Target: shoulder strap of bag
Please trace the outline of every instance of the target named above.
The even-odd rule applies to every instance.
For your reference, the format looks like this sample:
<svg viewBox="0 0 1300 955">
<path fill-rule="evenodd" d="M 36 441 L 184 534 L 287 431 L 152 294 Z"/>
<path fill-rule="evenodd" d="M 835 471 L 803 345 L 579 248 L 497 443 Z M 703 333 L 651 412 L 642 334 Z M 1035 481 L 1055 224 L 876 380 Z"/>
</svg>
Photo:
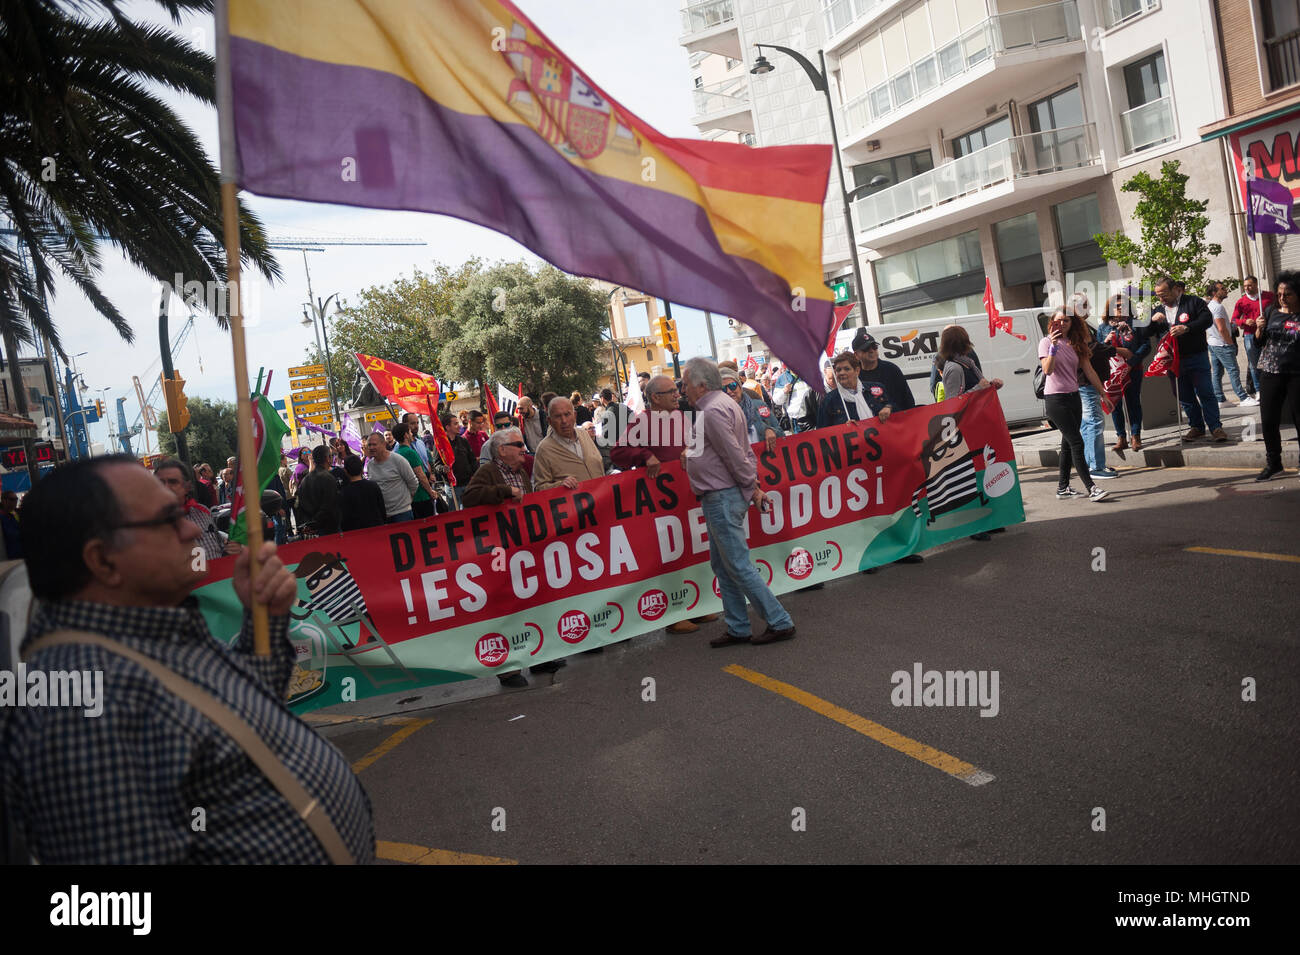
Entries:
<svg viewBox="0 0 1300 955">
<path fill-rule="evenodd" d="M 32 643 L 23 656 L 28 657 L 49 646 L 74 644 L 98 646 L 138 664 L 152 674 L 171 693 L 187 703 L 219 727 L 234 740 L 313 832 L 332 862 L 338 865 L 351 865 L 355 862 L 325 810 L 305 789 L 248 724 L 230 708 L 207 692 L 159 662 L 103 635 L 76 630 L 61 630 L 46 634 Z"/>
</svg>

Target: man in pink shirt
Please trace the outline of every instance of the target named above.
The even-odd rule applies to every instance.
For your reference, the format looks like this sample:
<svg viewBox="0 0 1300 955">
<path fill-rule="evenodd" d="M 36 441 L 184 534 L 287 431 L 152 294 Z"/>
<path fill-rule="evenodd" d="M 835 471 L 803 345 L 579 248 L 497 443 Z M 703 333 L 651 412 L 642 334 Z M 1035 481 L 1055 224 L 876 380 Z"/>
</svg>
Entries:
<svg viewBox="0 0 1300 955">
<path fill-rule="evenodd" d="M 716 364 L 705 358 L 690 358 L 683 370 L 686 396 L 696 410 L 694 447 L 683 455 L 691 488 L 700 499 L 709 535 L 711 565 L 715 573 L 724 608 L 727 633 L 709 643 L 715 648 L 744 643 L 764 644 L 792 638 L 796 635 L 793 620 L 762 580 L 752 561 L 743 528 L 745 515 L 751 502 L 766 511 L 768 507 L 766 496 L 757 483 L 757 462 L 748 438 L 748 424 L 739 406 L 722 392 L 722 379 Z M 768 625 L 764 634 L 752 638 L 746 598 L 760 611 Z"/>
<path fill-rule="evenodd" d="M 1257 393 L 1259 386 L 1257 367 L 1258 352 L 1254 334 L 1257 323 L 1273 303 L 1273 294 L 1267 291 L 1260 293 L 1257 277 L 1248 274 L 1243 281 L 1243 296 L 1236 302 L 1232 315 L 1232 323 L 1240 329 L 1248 364 L 1248 385 L 1252 393 Z"/>
</svg>

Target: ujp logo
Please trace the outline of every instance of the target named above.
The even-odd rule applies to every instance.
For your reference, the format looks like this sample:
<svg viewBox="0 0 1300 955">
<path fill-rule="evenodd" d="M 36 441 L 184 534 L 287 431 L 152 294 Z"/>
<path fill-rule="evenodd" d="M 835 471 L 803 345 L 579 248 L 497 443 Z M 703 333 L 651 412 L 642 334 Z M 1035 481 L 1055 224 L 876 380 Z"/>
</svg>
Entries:
<svg viewBox="0 0 1300 955">
<path fill-rule="evenodd" d="M 585 612 L 578 610 L 572 610 L 564 614 L 559 621 L 559 636 L 564 642 L 572 644 L 579 643 L 589 635 L 591 627 L 591 620 Z"/>
<path fill-rule="evenodd" d="M 638 611 L 645 620 L 651 621 L 656 620 L 663 616 L 667 609 L 668 603 L 667 596 L 663 590 L 651 590 L 641 596 L 638 602 Z"/>
<path fill-rule="evenodd" d="M 795 580 L 804 580 L 811 574 L 814 568 L 814 561 L 809 551 L 803 548 L 795 548 L 786 560 L 785 569 L 788 576 Z"/>
<path fill-rule="evenodd" d="M 478 660 L 483 666 L 494 667 L 501 665 L 509 655 L 509 644 L 505 636 L 499 633 L 489 633 L 480 638 L 477 642 L 475 652 Z"/>
</svg>

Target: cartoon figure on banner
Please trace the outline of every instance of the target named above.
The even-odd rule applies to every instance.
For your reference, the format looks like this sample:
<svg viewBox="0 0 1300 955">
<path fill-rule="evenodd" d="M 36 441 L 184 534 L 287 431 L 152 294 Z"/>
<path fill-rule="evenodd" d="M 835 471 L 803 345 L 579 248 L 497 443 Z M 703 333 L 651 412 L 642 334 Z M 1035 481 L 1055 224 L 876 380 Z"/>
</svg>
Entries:
<svg viewBox="0 0 1300 955">
<path fill-rule="evenodd" d="M 920 460 L 926 476 L 924 483 L 915 490 L 910 507 L 918 518 L 923 516 L 920 505 L 924 498 L 928 513 L 927 526 L 951 527 L 966 523 L 988 514 L 988 510 L 970 510 L 958 516 L 951 513 L 976 500 L 982 505 L 988 504 L 973 463 L 978 452 L 969 448 L 959 426 L 964 409 L 955 413 L 935 415 L 928 423 L 928 437 L 921 447 Z M 984 451 L 987 466 L 993 462 L 993 449 L 987 446 Z M 938 518 L 943 515 L 951 515 L 947 521 L 939 523 Z"/>
<path fill-rule="evenodd" d="M 325 632 L 338 653 L 348 656 L 378 648 L 385 650 L 392 663 L 404 675 L 397 678 L 398 682 L 413 678 L 383 639 L 370 615 L 360 588 L 348 569 L 342 554 L 312 551 L 305 555 L 294 571 L 295 578 L 305 581 L 309 596 L 306 600 L 300 599 L 289 614 L 297 620 L 313 619 Z M 354 624 L 358 625 L 358 638 L 355 645 L 344 628 Z M 361 667 L 362 671 L 374 686 L 380 685 L 369 671 L 373 668 Z"/>
</svg>

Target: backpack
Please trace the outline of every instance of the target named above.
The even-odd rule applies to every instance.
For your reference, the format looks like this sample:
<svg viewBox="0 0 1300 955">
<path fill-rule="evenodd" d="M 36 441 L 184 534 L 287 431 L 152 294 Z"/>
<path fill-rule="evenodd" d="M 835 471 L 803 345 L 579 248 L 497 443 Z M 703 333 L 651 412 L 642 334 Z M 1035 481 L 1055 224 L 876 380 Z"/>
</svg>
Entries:
<svg viewBox="0 0 1300 955">
<path fill-rule="evenodd" d="M 962 394 L 969 392 L 978 386 L 981 376 L 975 369 L 974 364 L 968 359 L 955 357 L 951 360 L 962 366 L 964 378 Z M 934 391 L 936 402 L 942 402 L 947 394 L 942 381 L 942 367 L 938 365 L 938 360 L 936 356 L 935 363 L 940 372 Z"/>
</svg>

